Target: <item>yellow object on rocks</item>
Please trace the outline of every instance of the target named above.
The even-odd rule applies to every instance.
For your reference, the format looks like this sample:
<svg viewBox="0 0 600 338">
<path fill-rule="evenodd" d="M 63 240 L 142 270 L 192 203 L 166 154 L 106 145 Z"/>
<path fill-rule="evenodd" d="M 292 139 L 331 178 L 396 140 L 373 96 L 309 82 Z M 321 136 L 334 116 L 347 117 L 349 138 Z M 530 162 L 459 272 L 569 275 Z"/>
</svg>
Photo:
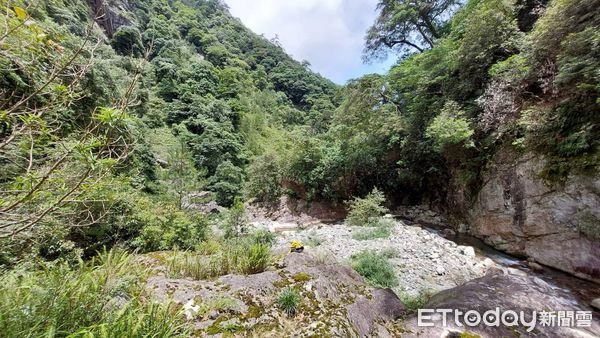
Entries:
<svg viewBox="0 0 600 338">
<path fill-rule="evenodd" d="M 298 252 L 298 253 L 303 251 L 304 247 L 302 242 L 298 240 L 292 240 L 291 243 L 290 248 L 290 252 Z"/>
</svg>

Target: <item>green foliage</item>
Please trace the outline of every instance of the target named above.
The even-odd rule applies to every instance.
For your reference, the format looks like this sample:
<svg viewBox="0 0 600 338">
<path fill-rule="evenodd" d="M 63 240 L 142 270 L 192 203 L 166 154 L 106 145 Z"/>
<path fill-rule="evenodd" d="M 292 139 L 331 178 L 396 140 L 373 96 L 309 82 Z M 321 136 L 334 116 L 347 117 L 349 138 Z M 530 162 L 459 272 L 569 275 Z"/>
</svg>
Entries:
<svg viewBox="0 0 600 338">
<path fill-rule="evenodd" d="M 87 263 L 79 262 L 75 268 L 69 268 L 65 263 L 25 272 L 18 269 L 1 276 L 0 297 L 0 329 L 6 337 L 48 336 L 117 337 L 164 336 L 185 337 L 189 332 L 181 317 L 172 307 L 147 303 L 138 298 L 143 286 L 140 280 L 147 274 L 144 268 L 133 263 L 130 255 L 120 251 L 109 251 L 102 254 L 97 258 Z M 115 299 L 123 302 L 122 307 L 116 307 Z"/>
<path fill-rule="evenodd" d="M 221 227 L 224 229 L 224 234 L 225 238 L 231 238 L 239 236 L 246 232 L 246 228 L 247 222 L 245 214 L 245 207 L 240 197 L 235 197 L 232 205 L 228 211 L 225 219 Z"/>
<path fill-rule="evenodd" d="M 361 275 L 366 279 L 369 284 L 377 287 L 388 288 L 393 287 L 398 285 L 398 281 L 393 268 L 384 255 L 368 251 L 363 251 L 351 257 L 352 263 L 352 267 Z"/>
<path fill-rule="evenodd" d="M 445 32 L 446 21 L 461 2 L 456 0 L 416 1 L 398 1 L 380 0 L 378 4 L 379 15 L 375 23 L 368 31 L 365 50 L 366 58 L 385 58 L 389 49 L 402 53 L 408 54 L 413 51 L 422 51 L 426 48 L 430 48 L 434 46 L 437 39 L 441 38 Z"/>
<path fill-rule="evenodd" d="M 137 223 L 140 228 L 139 235 L 136 236 L 131 243 L 132 246 L 146 252 L 153 251 L 176 249 L 188 250 L 194 248 L 198 243 L 204 239 L 208 225 L 206 218 L 202 215 L 195 215 L 181 211 L 177 207 L 173 206 L 149 203 L 145 205 L 140 200 L 136 205 L 135 213 L 129 217 L 128 223 L 132 226 Z"/>
<path fill-rule="evenodd" d="M 264 245 L 271 246 L 276 243 L 275 235 L 274 233 L 267 229 L 259 229 L 261 230 L 256 230 L 251 233 L 250 236 L 255 243 L 263 244 Z"/>
<path fill-rule="evenodd" d="M 217 201 L 220 205 L 229 206 L 234 202 L 234 198 L 240 194 L 243 182 L 243 174 L 242 169 L 236 166 L 227 160 L 221 163 L 217 168 L 214 176 L 210 177 L 210 184 L 211 190 L 215 192 L 217 197 Z"/>
<path fill-rule="evenodd" d="M 448 101 L 444 106 L 440 114 L 436 116 L 426 130 L 426 136 L 433 139 L 436 151 L 442 152 L 449 147 L 459 145 L 466 147 L 472 147 L 473 145 L 471 138 L 474 133 L 469 123 L 464 117 L 464 113 L 456 102 Z"/>
<path fill-rule="evenodd" d="M 262 272 L 266 269 L 270 262 L 270 246 L 265 244 L 259 243 L 253 243 L 246 249 L 247 251 L 242 254 L 239 263 L 239 268 L 242 273 L 247 274 L 253 274 Z"/>
<path fill-rule="evenodd" d="M 111 41 L 111 45 L 116 52 L 121 55 L 138 57 L 143 55 L 144 49 L 141 39 L 141 35 L 139 31 L 136 27 L 126 26 L 122 26 L 117 29 L 113 36 Z"/>
<path fill-rule="evenodd" d="M 357 197 L 347 203 L 349 210 L 346 220 L 348 224 L 356 226 L 366 226 L 377 225 L 380 217 L 389 210 L 384 205 L 385 201 L 385 197 L 383 193 L 376 188 L 374 188 L 372 192 L 368 194 L 365 198 L 359 198 Z"/>
<path fill-rule="evenodd" d="M 465 9 L 464 19 L 454 21 L 455 28 L 454 32 L 461 34 L 458 50 L 458 64 L 461 80 L 466 89 L 475 91 L 486 82 L 489 67 L 495 63 L 517 52 L 520 45 L 521 34 L 514 19 L 515 9 L 511 2 L 504 1 L 472 1 L 475 5 Z"/>
<path fill-rule="evenodd" d="M 589 211 L 585 211 L 578 214 L 579 231 L 586 236 L 591 239 L 596 240 L 600 240 L 600 219 L 591 212 Z"/>
<path fill-rule="evenodd" d="M 253 274 L 263 272 L 269 266 L 271 257 L 269 245 L 261 243 L 254 238 L 249 237 L 228 240 L 212 250 L 195 252 L 191 251 L 176 253 L 167 260 L 167 274 L 172 277 L 189 277 L 199 280 L 216 277 L 232 273 Z"/>
<path fill-rule="evenodd" d="M 281 182 L 282 184 L 282 175 L 280 167 L 278 163 L 278 159 L 274 154 L 268 153 L 256 158 L 248 168 L 248 181 L 246 187 L 247 192 L 249 197 L 255 198 L 260 202 L 271 203 L 275 203 L 279 198 L 282 193 Z"/>
<path fill-rule="evenodd" d="M 425 290 L 420 292 L 416 296 L 405 293 L 400 293 L 399 297 L 402 302 L 410 311 L 415 312 L 419 309 L 424 307 L 429 301 L 433 295 L 433 292 L 429 290 Z"/>
<path fill-rule="evenodd" d="M 389 221 L 385 219 L 381 218 L 375 222 L 371 222 L 372 227 L 368 229 L 361 229 L 356 231 L 352 233 L 352 238 L 356 240 L 370 240 L 382 238 L 388 238 L 391 234 L 394 223 L 393 221 Z"/>
<path fill-rule="evenodd" d="M 298 291 L 291 287 L 287 287 L 281 291 L 277 296 L 276 301 L 280 309 L 289 317 L 295 316 L 297 312 L 301 302 L 301 297 Z"/>
</svg>

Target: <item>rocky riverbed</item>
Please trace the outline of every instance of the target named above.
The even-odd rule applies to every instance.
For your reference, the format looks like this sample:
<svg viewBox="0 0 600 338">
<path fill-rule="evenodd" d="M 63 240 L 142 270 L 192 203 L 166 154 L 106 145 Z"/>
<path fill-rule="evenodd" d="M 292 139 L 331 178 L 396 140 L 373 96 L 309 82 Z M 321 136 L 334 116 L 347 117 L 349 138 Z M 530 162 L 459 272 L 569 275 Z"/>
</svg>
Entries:
<svg viewBox="0 0 600 338">
<path fill-rule="evenodd" d="M 351 256 L 365 250 L 388 253 L 399 280 L 399 286 L 393 289 L 398 295 L 416 296 L 422 293 L 434 293 L 460 285 L 469 280 L 483 276 L 491 268 L 496 265 L 492 260 L 476 256 L 474 248 L 467 246 L 461 246 L 434 233 L 416 226 L 409 226 L 400 221 L 389 220 L 394 223 L 389 237 L 366 240 L 359 240 L 352 238 L 357 232 L 368 231 L 369 227 L 354 227 L 343 224 L 315 224 L 305 229 L 287 230 L 280 233 L 277 239 L 280 246 L 288 245 L 293 239 L 300 240 L 307 246 L 324 256 L 328 255 L 340 262 L 348 262 Z"/>
</svg>

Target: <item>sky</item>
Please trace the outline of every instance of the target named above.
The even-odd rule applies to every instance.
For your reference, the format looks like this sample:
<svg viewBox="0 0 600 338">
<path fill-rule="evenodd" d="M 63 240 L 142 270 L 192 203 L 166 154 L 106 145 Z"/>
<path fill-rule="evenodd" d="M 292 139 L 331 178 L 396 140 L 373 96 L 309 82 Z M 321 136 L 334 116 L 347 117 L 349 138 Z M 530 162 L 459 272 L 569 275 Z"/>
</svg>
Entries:
<svg viewBox="0 0 600 338">
<path fill-rule="evenodd" d="M 257 34 L 262 34 L 269 39 L 277 36 L 284 49 L 298 61 L 306 60 L 310 62 L 311 69 L 339 84 L 344 84 L 347 80 L 371 73 L 385 73 L 396 60 L 392 57 L 385 61 L 371 64 L 364 64 L 361 59 L 365 33 L 376 18 L 376 0 L 225 0 L 233 16 L 237 17 L 248 27 Z"/>
</svg>

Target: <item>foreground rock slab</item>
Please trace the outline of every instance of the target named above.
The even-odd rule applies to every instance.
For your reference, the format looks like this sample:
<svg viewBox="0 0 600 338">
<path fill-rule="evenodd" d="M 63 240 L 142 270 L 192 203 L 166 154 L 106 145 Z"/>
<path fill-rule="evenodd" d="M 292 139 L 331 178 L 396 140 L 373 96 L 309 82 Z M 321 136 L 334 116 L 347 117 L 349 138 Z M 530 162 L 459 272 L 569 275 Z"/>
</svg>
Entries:
<svg viewBox="0 0 600 338">
<path fill-rule="evenodd" d="M 219 336 L 233 334 L 241 336 L 278 337 L 294 336 L 299 337 L 325 336 L 346 337 L 363 337 L 367 336 L 390 337 L 400 335 L 399 327 L 396 320 L 406 313 L 405 307 L 391 290 L 367 287 L 362 277 L 349 267 L 326 262 L 306 252 L 302 253 L 282 254 L 277 268 L 253 275 L 226 275 L 210 281 L 184 278 L 169 278 L 163 274 L 149 278 L 147 284 L 147 293 L 157 301 L 173 301 L 186 309 L 186 314 L 194 324 L 197 336 Z M 276 299 L 279 292 L 289 286 L 300 292 L 301 302 L 296 316 L 290 318 L 277 306 Z"/>
<path fill-rule="evenodd" d="M 438 293 L 422 308 L 427 309 L 457 309 L 463 312 L 474 310 L 481 314 L 498 307 L 502 311 L 512 310 L 517 312 L 524 311 L 526 322 L 532 322 L 534 310 L 538 313 L 535 329 L 529 333 L 526 326 L 488 326 L 481 324 L 474 327 L 468 327 L 464 325 L 464 320 L 458 320 L 463 326 L 456 325 L 453 314 L 448 315 L 447 325 L 443 326 L 443 317 L 440 315 L 432 317 L 433 327 L 418 327 L 418 316 L 413 316 L 404 323 L 408 332 L 401 336 L 406 337 L 449 337 L 476 336 L 493 338 L 500 337 L 579 337 L 583 338 L 596 337 L 600 334 L 600 323 L 596 315 L 590 322 L 589 327 L 574 326 L 578 323 L 574 320 L 571 327 L 549 326 L 543 326 L 538 312 L 566 311 L 587 311 L 591 314 L 592 309 L 573 302 L 573 296 L 565 290 L 554 287 L 535 277 L 526 275 L 514 274 L 507 270 L 496 270 L 481 278 L 475 279 L 455 288 Z"/>
</svg>

